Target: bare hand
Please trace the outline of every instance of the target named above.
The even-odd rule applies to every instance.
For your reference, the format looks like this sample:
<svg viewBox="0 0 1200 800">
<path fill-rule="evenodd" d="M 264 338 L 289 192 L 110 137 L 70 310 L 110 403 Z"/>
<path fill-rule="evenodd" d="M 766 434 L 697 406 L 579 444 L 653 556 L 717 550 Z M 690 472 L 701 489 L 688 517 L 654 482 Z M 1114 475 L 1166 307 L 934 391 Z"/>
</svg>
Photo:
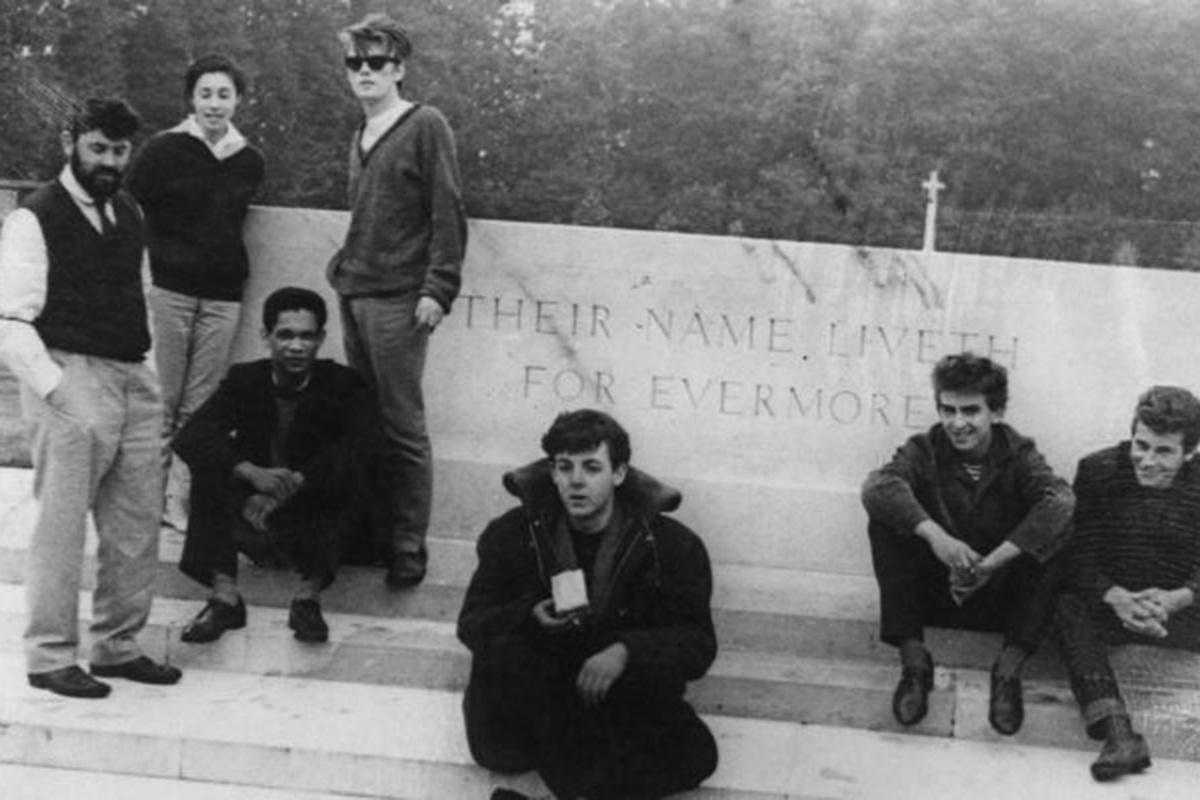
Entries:
<svg viewBox="0 0 1200 800">
<path fill-rule="evenodd" d="M 243 516 L 257 531 L 264 532 L 267 528 L 267 517 L 279 507 L 279 502 L 271 495 L 258 493 L 247 499 L 242 512 Z"/>
<path fill-rule="evenodd" d="M 533 607 L 532 612 L 534 617 L 544 630 L 550 633 L 558 633 L 570 627 L 574 627 L 576 623 L 575 618 L 559 616 L 554 613 L 554 605 L 553 598 L 545 598 Z"/>
<path fill-rule="evenodd" d="M 585 704 L 591 706 L 596 705 L 603 701 L 612 685 L 624 672 L 628 663 L 629 654 L 626 646 L 620 642 L 616 642 L 587 659 L 582 666 L 576 681 L 576 687 Z"/>
<path fill-rule="evenodd" d="M 433 332 L 441 321 L 445 314 L 439 302 L 428 296 L 422 296 L 419 300 L 415 310 L 415 319 L 418 329 L 429 332 Z"/>
<path fill-rule="evenodd" d="M 1143 635 L 1159 638 L 1165 637 L 1167 633 L 1165 626 L 1166 617 L 1156 603 L 1128 591 L 1122 587 L 1115 586 L 1106 592 L 1103 599 L 1111 607 L 1123 626 L 1128 630 Z"/>
<path fill-rule="evenodd" d="M 935 556 L 962 582 L 971 582 L 975 580 L 982 557 L 966 543 L 951 536 L 933 522 L 934 529 L 926 538 Z"/>
<path fill-rule="evenodd" d="M 299 490 L 305 481 L 301 473 L 282 467 L 265 468 L 257 466 L 248 462 L 242 462 L 234 468 L 236 474 L 251 485 L 259 493 L 270 495 L 281 503 L 285 502 Z"/>
</svg>

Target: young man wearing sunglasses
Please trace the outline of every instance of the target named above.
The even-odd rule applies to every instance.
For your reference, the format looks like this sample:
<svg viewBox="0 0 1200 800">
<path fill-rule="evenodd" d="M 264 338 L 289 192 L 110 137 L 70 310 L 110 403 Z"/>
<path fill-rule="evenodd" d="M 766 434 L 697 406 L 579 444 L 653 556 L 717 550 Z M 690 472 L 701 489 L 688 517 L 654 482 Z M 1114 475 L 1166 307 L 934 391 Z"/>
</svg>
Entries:
<svg viewBox="0 0 1200 800">
<path fill-rule="evenodd" d="M 330 261 L 326 275 L 339 297 L 347 361 L 375 385 L 385 436 L 385 465 L 377 495 L 385 506 L 375 515 L 387 526 L 393 555 L 385 579 L 395 589 L 416 585 L 424 578 L 427 558 L 426 539 L 432 495 L 432 458 L 421 385 L 429 339 L 459 292 L 467 233 L 453 133 L 442 114 L 435 108 L 401 98 L 400 89 L 412 47 L 406 31 L 386 15 L 373 14 L 341 32 L 348 81 L 364 112 L 364 121 L 353 137 L 349 157 L 349 226 L 343 246 Z"/>
</svg>

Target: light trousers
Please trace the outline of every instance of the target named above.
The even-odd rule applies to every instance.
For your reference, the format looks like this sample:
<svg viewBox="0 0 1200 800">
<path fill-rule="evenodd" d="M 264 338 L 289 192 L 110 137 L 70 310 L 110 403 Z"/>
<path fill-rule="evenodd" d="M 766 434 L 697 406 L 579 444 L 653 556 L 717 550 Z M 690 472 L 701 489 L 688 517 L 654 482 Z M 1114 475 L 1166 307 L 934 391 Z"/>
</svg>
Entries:
<svg viewBox="0 0 1200 800">
<path fill-rule="evenodd" d="M 50 351 L 65 372 L 60 384 L 45 400 L 22 386 L 22 412 L 33 427 L 34 493 L 39 505 L 27 566 L 26 589 L 29 619 L 24 639 L 29 673 L 47 672 L 77 663 L 79 640 L 78 606 L 88 513 L 93 514 L 99 541 L 97 578 L 93 598 L 91 663 L 103 665 L 119 664 L 142 655 L 135 638 L 145 624 L 150 611 L 157 562 L 163 467 L 162 409 L 157 379 L 149 366 L 63 352 Z"/>
</svg>

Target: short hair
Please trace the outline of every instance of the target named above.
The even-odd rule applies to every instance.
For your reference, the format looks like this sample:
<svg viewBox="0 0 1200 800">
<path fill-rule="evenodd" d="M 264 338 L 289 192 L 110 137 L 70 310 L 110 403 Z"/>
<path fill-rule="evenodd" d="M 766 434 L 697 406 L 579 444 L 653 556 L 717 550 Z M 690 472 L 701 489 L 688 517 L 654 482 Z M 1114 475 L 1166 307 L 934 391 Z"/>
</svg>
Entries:
<svg viewBox="0 0 1200 800">
<path fill-rule="evenodd" d="M 995 412 L 1001 412 L 1006 408 L 1008 397 L 1008 381 L 1006 369 L 991 360 L 968 351 L 960 354 L 947 355 L 938 362 L 932 371 L 932 380 L 936 403 L 940 403 L 940 393 L 946 391 L 982 393 L 989 409 Z"/>
<path fill-rule="evenodd" d="M 629 462 L 631 455 L 630 440 L 627 432 L 616 420 L 607 414 L 593 409 L 580 409 L 559 414 L 541 440 L 542 449 L 550 459 L 562 453 L 574 454 L 591 451 L 607 443 L 611 462 L 614 469 Z"/>
<path fill-rule="evenodd" d="M 201 57 L 192 62 L 187 69 L 184 79 L 184 94 L 185 100 L 190 102 L 196 85 L 203 75 L 211 73 L 225 73 L 233 83 L 236 91 L 239 96 L 243 95 L 247 87 L 247 79 L 245 73 L 230 59 L 221 55 L 209 54 Z"/>
<path fill-rule="evenodd" d="M 92 131 L 98 131 L 113 141 L 132 139 L 140 127 L 140 117 L 128 103 L 118 98 L 89 98 L 71 117 L 69 129 L 72 140 L 77 140 L 82 135 Z"/>
<path fill-rule="evenodd" d="M 1156 434 L 1163 435 L 1179 432 L 1183 434 L 1183 444 L 1185 452 L 1191 452 L 1200 440 L 1200 401 L 1189 390 L 1174 386 L 1154 386 L 1146 391 L 1139 397 L 1131 426 L 1131 433 L 1139 421 Z"/>
<path fill-rule="evenodd" d="M 348 47 L 352 47 L 357 53 L 364 54 L 372 44 L 381 45 L 387 48 L 387 53 L 403 61 L 411 55 L 413 47 L 407 32 L 402 26 L 386 14 L 380 13 L 371 13 L 357 23 L 342 30 L 339 34 L 339 40 Z"/>
<path fill-rule="evenodd" d="M 288 286 L 276 290 L 266 299 L 263 306 L 262 317 L 264 328 L 269 332 L 273 330 L 281 314 L 285 311 L 310 311 L 316 319 L 318 329 L 324 330 L 327 319 L 327 307 L 322 297 L 312 290 L 293 286 Z"/>
</svg>

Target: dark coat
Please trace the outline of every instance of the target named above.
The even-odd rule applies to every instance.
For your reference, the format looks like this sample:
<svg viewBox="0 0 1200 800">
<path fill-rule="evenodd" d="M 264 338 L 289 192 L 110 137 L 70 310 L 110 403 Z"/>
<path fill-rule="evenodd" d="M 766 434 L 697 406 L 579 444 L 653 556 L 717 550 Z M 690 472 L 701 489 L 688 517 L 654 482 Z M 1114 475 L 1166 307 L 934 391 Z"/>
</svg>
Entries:
<svg viewBox="0 0 1200 800">
<path fill-rule="evenodd" d="M 365 381 L 354 371 L 327 359 L 315 361 L 310 382 L 299 394 L 299 403 L 282 452 L 285 465 L 305 475 L 305 485 L 293 502 L 315 501 L 344 492 L 352 459 L 364 457 L 376 444 L 372 395 Z M 277 424 L 277 406 L 270 359 L 233 365 L 215 393 L 202 405 L 173 440 L 172 447 L 193 471 L 209 471 L 218 475 L 231 475 L 236 464 L 246 461 L 261 467 L 271 466 L 271 444 Z"/>
<path fill-rule="evenodd" d="M 709 557 L 701 539 L 687 527 L 662 513 L 677 508 L 681 500 L 678 492 L 633 468 L 617 491 L 617 500 L 628 523 L 622 535 L 608 592 L 609 600 L 591 616 L 580 632 L 582 653 L 594 653 L 619 640 L 629 649 L 629 662 L 621 680 L 656 687 L 680 697 L 686 682 L 702 677 L 716 656 L 716 642 L 710 608 L 712 581 Z M 532 615 L 533 606 L 551 595 L 551 575 L 560 570 L 547 539 L 563 511 L 545 460 L 505 475 L 503 485 L 523 503 L 490 523 L 477 541 L 478 565 L 468 587 L 458 621 L 458 636 L 474 654 L 480 654 L 498 637 L 522 632 L 537 637 L 542 630 Z"/>
<path fill-rule="evenodd" d="M 1032 441 L 1004 424 L 994 424 L 992 444 L 984 459 L 982 476 L 977 483 L 970 479 L 956 450 L 939 423 L 926 433 L 913 436 L 896 452 L 891 462 L 872 472 L 863 485 L 862 500 L 873 525 L 887 528 L 907 536 L 923 520 L 932 518 L 951 535 L 969 544 L 976 552 L 985 555 L 1006 540 L 1044 564 L 1061 549 L 1070 534 L 1074 495 L 1067 481 L 1055 475 Z"/>
</svg>

